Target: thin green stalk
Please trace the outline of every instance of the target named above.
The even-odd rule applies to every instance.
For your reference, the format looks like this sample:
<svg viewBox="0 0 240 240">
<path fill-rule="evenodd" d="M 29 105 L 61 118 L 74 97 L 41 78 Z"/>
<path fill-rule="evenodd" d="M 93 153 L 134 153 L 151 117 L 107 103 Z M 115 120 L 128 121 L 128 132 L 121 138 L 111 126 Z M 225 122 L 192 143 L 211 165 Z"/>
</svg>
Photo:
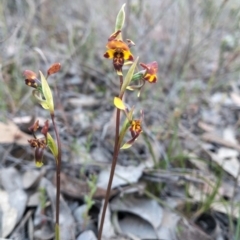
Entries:
<svg viewBox="0 0 240 240">
<path fill-rule="evenodd" d="M 104 201 L 104 204 L 101 218 L 98 236 L 98 240 L 101 240 L 104 222 L 107 206 L 109 200 L 112 183 L 116 166 L 119 152 L 120 147 L 119 138 L 120 120 L 120 109 L 117 108 L 116 116 L 115 137 L 114 153 L 113 154 L 112 165 L 109 178 L 106 194 Z M 120 82 L 120 90 L 123 82 L 123 77 L 121 76 L 119 76 Z M 118 96 L 121 100 L 123 98 L 123 94 Z"/>
<path fill-rule="evenodd" d="M 235 240 L 239 239 L 240 235 L 240 218 L 239 216 L 237 222 L 235 237 L 234 240 Z M 239 215 L 240 217 L 240 207 L 239 209 Z"/>
<path fill-rule="evenodd" d="M 56 192 L 56 215 L 55 232 L 55 238 L 56 240 L 60 240 L 60 234 L 59 221 L 60 203 L 60 181 L 61 163 L 61 142 L 58 131 L 55 121 L 55 119 L 54 114 L 51 114 L 51 117 L 56 137 L 58 149 L 58 153 L 56 161 L 56 183 L 57 187 Z"/>
</svg>

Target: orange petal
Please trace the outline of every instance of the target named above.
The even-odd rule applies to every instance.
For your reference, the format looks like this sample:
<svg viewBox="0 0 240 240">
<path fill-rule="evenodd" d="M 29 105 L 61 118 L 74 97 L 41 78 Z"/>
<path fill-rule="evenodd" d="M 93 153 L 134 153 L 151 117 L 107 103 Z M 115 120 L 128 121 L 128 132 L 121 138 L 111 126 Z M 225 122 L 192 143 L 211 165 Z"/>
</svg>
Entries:
<svg viewBox="0 0 240 240">
<path fill-rule="evenodd" d="M 108 43 L 106 46 L 106 48 L 111 49 L 120 49 L 124 51 L 129 51 L 129 46 L 128 48 L 127 44 L 120 40 L 113 40 L 109 42 Z"/>
<path fill-rule="evenodd" d="M 23 73 L 23 77 L 24 75 L 25 79 L 31 79 L 32 80 L 37 78 L 37 74 L 34 72 L 30 70 L 25 70 Z"/>
</svg>

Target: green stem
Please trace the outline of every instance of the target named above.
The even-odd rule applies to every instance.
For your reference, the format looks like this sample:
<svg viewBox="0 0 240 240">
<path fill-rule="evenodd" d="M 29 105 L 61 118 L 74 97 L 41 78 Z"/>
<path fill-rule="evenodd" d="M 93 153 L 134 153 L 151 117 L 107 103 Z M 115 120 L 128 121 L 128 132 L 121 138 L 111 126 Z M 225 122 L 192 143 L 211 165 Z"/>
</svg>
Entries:
<svg viewBox="0 0 240 240">
<path fill-rule="evenodd" d="M 106 211 L 110 195 L 112 183 L 116 166 L 119 152 L 120 147 L 119 138 L 120 120 L 120 109 L 117 109 L 116 115 L 115 138 L 114 152 L 113 154 L 112 165 L 109 178 L 106 194 L 104 201 L 103 209 L 101 217 L 100 225 L 98 235 L 98 240 L 101 240 L 104 222 Z M 123 81 L 123 76 L 119 76 L 120 82 L 120 91 Z M 121 100 L 123 98 L 123 94 L 118 96 Z"/>
<path fill-rule="evenodd" d="M 54 130 L 55 132 L 58 149 L 58 153 L 56 161 L 56 188 L 57 186 L 56 193 L 56 215 L 55 232 L 55 238 L 56 240 L 60 240 L 60 234 L 59 221 L 60 203 L 60 181 L 61 163 L 61 142 L 58 131 L 55 121 L 54 113 L 52 113 L 51 116 L 52 121 Z"/>
</svg>

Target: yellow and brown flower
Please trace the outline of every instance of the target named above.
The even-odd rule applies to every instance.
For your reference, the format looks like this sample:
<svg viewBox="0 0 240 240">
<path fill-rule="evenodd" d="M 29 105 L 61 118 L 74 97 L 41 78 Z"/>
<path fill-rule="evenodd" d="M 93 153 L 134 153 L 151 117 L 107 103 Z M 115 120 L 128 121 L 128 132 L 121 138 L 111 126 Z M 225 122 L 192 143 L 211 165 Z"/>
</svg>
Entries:
<svg viewBox="0 0 240 240">
<path fill-rule="evenodd" d="M 35 138 L 33 139 L 28 140 L 29 143 L 32 148 L 35 148 L 34 157 L 35 155 L 35 163 L 37 167 L 41 167 L 43 164 L 43 158 L 44 150 L 47 146 L 47 143 L 45 138 L 38 138 L 40 139 Z"/>
<path fill-rule="evenodd" d="M 157 81 L 157 77 L 158 65 L 156 61 L 155 61 L 153 62 L 152 62 L 148 64 L 140 63 L 140 64 L 146 71 L 143 77 L 143 79 L 149 82 L 150 83 L 155 83 Z"/>
<path fill-rule="evenodd" d="M 133 59 L 134 59 L 132 54 L 130 51 L 129 47 L 126 43 L 119 39 L 117 39 L 118 36 L 121 31 L 118 31 L 110 36 L 108 44 L 106 46 L 107 50 L 105 54 L 104 55 L 105 58 L 113 59 L 113 65 L 115 69 L 119 75 L 122 75 L 122 66 L 123 66 L 125 61 L 133 61 Z"/>
<path fill-rule="evenodd" d="M 132 120 L 131 125 L 129 129 L 133 138 L 136 138 L 134 137 L 139 136 L 142 131 L 141 122 L 141 120 Z"/>
<path fill-rule="evenodd" d="M 134 142 L 142 132 L 142 123 L 143 117 L 143 113 L 141 110 L 141 115 L 140 119 L 136 119 L 131 121 L 130 123 L 130 127 L 129 130 L 131 133 L 132 139 L 130 139 L 127 143 L 128 145 L 132 145 Z"/>
<path fill-rule="evenodd" d="M 40 168 L 43 164 L 43 156 L 45 148 L 47 148 L 48 147 L 47 142 L 47 134 L 49 127 L 48 121 L 46 121 L 41 131 L 44 136 L 45 137 L 39 138 L 37 138 L 35 134 L 35 133 L 39 127 L 39 122 L 38 120 L 28 129 L 33 132 L 32 133 L 34 138 L 33 138 L 29 140 L 28 141 L 31 147 L 35 149 L 34 153 L 36 166 Z"/>
<path fill-rule="evenodd" d="M 23 73 L 24 78 L 25 76 L 25 81 L 26 85 L 31 87 L 36 88 L 40 85 L 41 85 L 40 81 L 37 78 L 37 74 L 34 72 L 30 70 L 25 70 Z"/>
</svg>

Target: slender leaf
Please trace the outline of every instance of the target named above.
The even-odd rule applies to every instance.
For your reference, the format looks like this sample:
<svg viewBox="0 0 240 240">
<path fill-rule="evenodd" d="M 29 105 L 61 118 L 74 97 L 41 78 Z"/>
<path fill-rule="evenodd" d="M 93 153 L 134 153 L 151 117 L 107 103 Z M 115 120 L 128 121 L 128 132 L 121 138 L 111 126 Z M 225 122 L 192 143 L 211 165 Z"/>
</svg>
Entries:
<svg viewBox="0 0 240 240">
<path fill-rule="evenodd" d="M 119 149 L 127 149 L 131 147 L 132 145 L 133 144 L 126 143 Z"/>
<path fill-rule="evenodd" d="M 124 9 L 125 5 L 124 3 L 120 10 L 117 16 L 116 21 L 115 28 L 115 32 L 119 31 L 117 30 L 122 30 L 125 20 L 125 13 Z"/>
<path fill-rule="evenodd" d="M 119 145 L 121 145 L 124 137 L 125 136 L 128 129 L 130 125 L 129 120 L 126 118 L 121 129 L 119 136 Z"/>
<path fill-rule="evenodd" d="M 54 105 L 53 101 L 52 92 L 46 79 L 40 70 L 41 84 L 42 82 L 42 89 L 44 97 L 45 98 L 50 111 L 52 114 L 54 111 Z"/>
<path fill-rule="evenodd" d="M 53 155 L 57 160 L 58 153 L 58 149 L 56 144 L 54 140 L 50 134 L 48 132 L 47 135 L 47 144 Z"/>
<path fill-rule="evenodd" d="M 121 88 L 120 95 L 124 95 L 122 94 L 124 93 L 126 89 L 129 85 L 131 81 L 136 67 L 139 57 L 137 57 L 130 68 L 129 69 L 125 77 Z"/>
<path fill-rule="evenodd" d="M 41 93 L 37 90 L 33 90 L 33 92 L 32 93 L 35 98 L 36 98 L 38 102 L 43 108 L 48 110 L 49 108 L 48 104 L 47 104 L 46 100 L 43 100 L 42 96 L 41 98 Z"/>
</svg>

